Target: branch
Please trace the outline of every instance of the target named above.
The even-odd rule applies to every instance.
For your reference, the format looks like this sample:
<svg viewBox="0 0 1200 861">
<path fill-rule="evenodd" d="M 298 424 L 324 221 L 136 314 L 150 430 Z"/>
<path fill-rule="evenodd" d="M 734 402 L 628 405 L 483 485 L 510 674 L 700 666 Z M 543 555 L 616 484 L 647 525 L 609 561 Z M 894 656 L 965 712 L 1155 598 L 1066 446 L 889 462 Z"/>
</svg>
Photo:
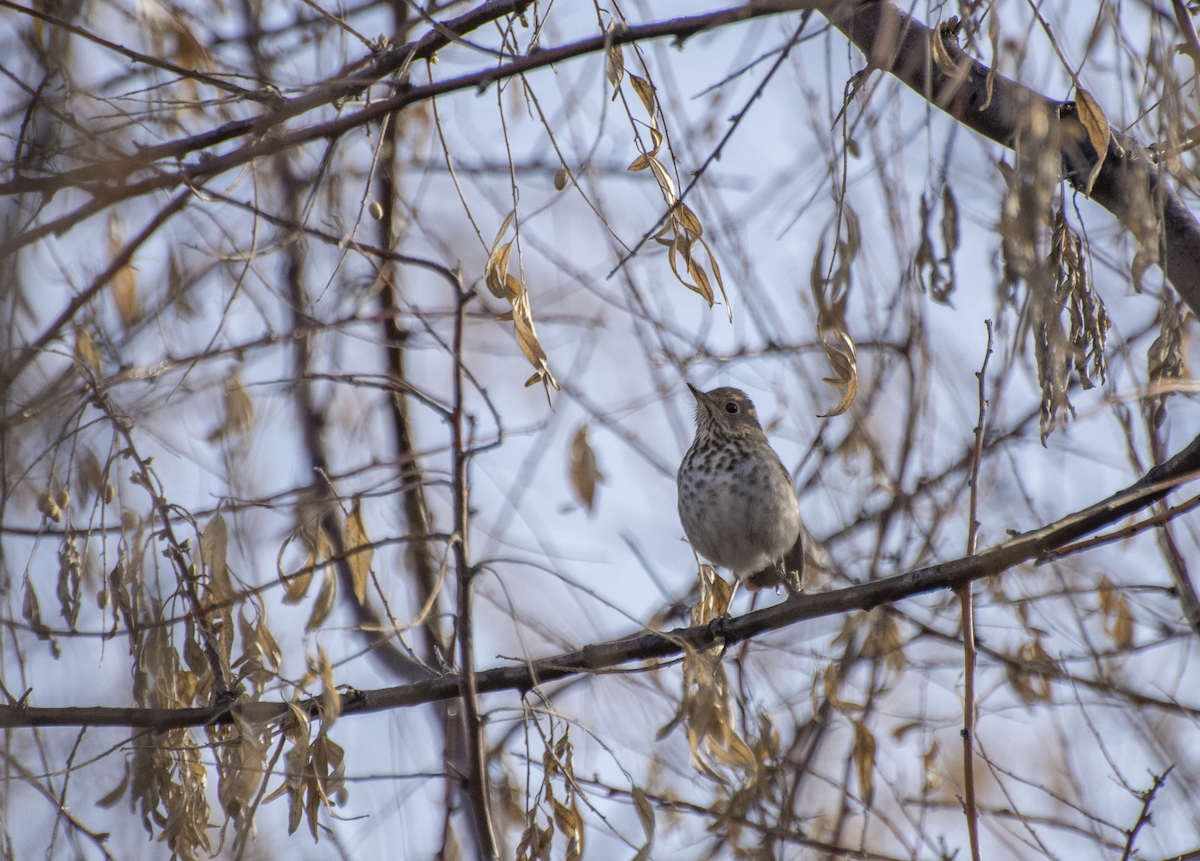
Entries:
<svg viewBox="0 0 1200 861">
<path fill-rule="evenodd" d="M 464 401 L 463 335 L 466 305 L 473 296 L 458 285 L 455 289 L 456 314 L 453 341 L 453 376 L 454 410 L 452 426 L 453 452 L 454 549 L 457 582 L 456 631 L 460 654 L 459 690 L 463 703 L 468 765 L 467 783 L 481 854 L 486 861 L 496 861 L 499 857 L 490 809 L 490 797 L 486 751 L 483 728 L 478 705 L 474 653 L 472 603 L 474 582 L 477 572 L 470 566 L 468 539 L 469 518 L 468 447 L 463 435 Z"/>
<path fill-rule="evenodd" d="M 122 268 L 129 264 L 134 254 L 165 222 L 185 206 L 192 194 L 189 190 L 178 195 L 149 221 L 141 231 L 124 245 L 111 260 L 109 266 L 69 302 L 66 308 L 44 332 L 30 344 L 25 346 L 0 377 L 0 402 L 5 397 L 18 376 L 50 342 L 61 336 L 63 330 L 73 319 L 76 313 L 96 296 Z"/>
<path fill-rule="evenodd" d="M 1143 805 L 1138 818 L 1133 828 L 1127 831 L 1127 839 L 1121 861 L 1128 861 L 1133 850 L 1137 835 L 1141 828 L 1151 821 L 1150 808 L 1157 792 L 1165 783 L 1167 777 L 1175 766 L 1171 765 L 1160 775 L 1153 775 L 1153 784 L 1149 789 L 1139 795 Z"/>
<path fill-rule="evenodd" d="M 48 197 L 64 188 L 93 184 L 109 184 L 88 190 L 102 195 L 106 186 L 113 202 L 186 181 L 212 177 L 253 159 L 317 139 L 335 137 L 354 128 L 374 122 L 393 111 L 448 93 L 472 89 L 481 91 L 492 83 L 567 60 L 606 50 L 607 46 L 672 36 L 678 43 L 695 34 L 729 24 L 802 9 L 828 8 L 840 5 L 839 0 L 782 0 L 768 4 L 758 3 L 712 13 L 637 26 L 552 49 L 531 49 L 530 53 L 511 62 L 425 86 L 400 85 L 392 98 L 374 101 L 364 109 L 332 121 L 277 134 L 270 131 L 291 118 L 361 93 L 368 86 L 416 61 L 429 59 L 450 41 L 433 31 L 417 42 L 383 51 L 368 68 L 348 76 L 340 73 L 301 96 L 281 100 L 275 109 L 257 117 L 228 122 L 214 130 L 153 146 L 139 146 L 135 156 L 97 163 L 43 177 L 18 177 L 0 184 L 0 196 L 38 192 Z M 139 183 L 130 181 L 133 174 L 150 168 L 155 162 L 174 160 L 243 136 L 252 136 L 254 143 L 174 172 L 156 171 L 153 176 Z M 519 14 L 531 0 L 494 0 L 442 26 L 461 35 L 507 14 Z M 10 242 L 0 245 L 0 254 L 10 253 Z"/>
<path fill-rule="evenodd" d="M 1200 478 L 1200 440 L 1199 436 L 1181 452 L 1126 489 L 1043 528 L 1019 535 L 982 553 L 829 592 L 796 595 L 783 603 L 730 620 L 660 633 L 643 633 L 518 666 L 499 667 L 474 674 L 476 692 L 526 691 L 540 684 L 625 663 L 677 656 L 686 646 L 699 651 L 721 641 L 731 645 L 799 622 L 855 610 L 865 610 L 932 591 L 957 588 L 972 581 L 996 575 L 1049 552 L 1154 503 L 1185 482 Z M 289 704 L 257 702 L 203 708 L 155 709 L 91 707 L 41 708 L 18 705 L 0 705 L 0 728 L 27 726 L 114 726 L 152 728 L 159 731 L 182 727 L 231 722 L 235 714 L 251 724 L 278 720 L 289 714 Z M 369 691 L 348 690 L 343 697 L 342 716 L 387 710 L 461 697 L 463 680 L 457 673 L 417 683 Z M 319 715 L 318 702 L 305 703 L 312 715 Z"/>
<path fill-rule="evenodd" d="M 951 76 L 940 70 L 931 53 L 931 40 L 940 36 L 889 2 L 864 3 L 844 13 L 831 12 L 825 16 L 865 54 L 871 66 L 889 72 L 921 96 L 965 126 L 1006 147 L 1012 149 L 1021 121 L 1033 105 L 1041 104 L 1051 118 L 1057 117 L 1062 129 L 1062 158 L 1066 178 L 1081 191 L 1097 158 L 1073 102 L 1054 101 L 999 74 L 994 74 L 990 100 L 987 83 L 992 70 L 962 52 L 952 41 L 942 40 L 946 51 L 958 72 Z M 1200 225 L 1174 190 L 1165 183 L 1149 152 L 1132 137 L 1113 131 L 1102 166 L 1091 190 L 1091 198 L 1116 216 L 1137 235 L 1142 235 L 1146 205 L 1152 206 L 1159 234 L 1161 268 L 1194 313 L 1200 314 Z"/>
</svg>

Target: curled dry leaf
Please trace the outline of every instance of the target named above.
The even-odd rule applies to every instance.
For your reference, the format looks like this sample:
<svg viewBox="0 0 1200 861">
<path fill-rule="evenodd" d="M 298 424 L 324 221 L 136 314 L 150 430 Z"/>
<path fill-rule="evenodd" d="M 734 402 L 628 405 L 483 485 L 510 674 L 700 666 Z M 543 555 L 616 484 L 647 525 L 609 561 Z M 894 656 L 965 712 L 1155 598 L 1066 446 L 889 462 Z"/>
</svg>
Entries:
<svg viewBox="0 0 1200 861">
<path fill-rule="evenodd" d="M 840 265 L 830 278 L 826 279 L 823 261 L 824 237 L 819 243 L 812 267 L 810 280 L 812 293 L 818 312 L 817 331 L 834 375 L 823 379 L 825 383 L 843 390 L 842 398 L 834 409 L 818 417 L 831 417 L 843 414 L 853 402 L 857 392 L 857 370 L 855 345 L 848 331 L 845 315 L 850 283 L 850 263 L 858 249 L 857 220 L 846 206 L 847 241 L 838 243 L 837 253 Z"/>
<path fill-rule="evenodd" d="M 991 65 L 985 80 L 986 98 L 980 110 L 984 110 L 990 105 L 992 98 L 996 69 L 999 63 L 999 44 L 1000 28 L 994 5 L 989 11 L 988 28 L 988 37 L 991 49 Z"/>
<path fill-rule="evenodd" d="M 1105 161 L 1110 134 L 1109 124 L 1102 109 L 1090 94 L 1081 87 L 1076 87 L 1076 106 L 1080 121 L 1086 129 L 1091 146 L 1095 150 L 1097 158 L 1088 175 L 1084 188 L 1085 194 L 1090 196 L 1093 185 Z"/>
<path fill-rule="evenodd" d="M 323 569 L 323 580 L 321 588 L 314 603 L 309 619 L 305 627 L 305 632 L 310 632 L 320 627 L 331 612 L 336 598 L 337 586 L 337 580 L 332 567 L 327 565 Z"/>
<path fill-rule="evenodd" d="M 606 76 L 609 83 L 614 89 L 614 100 L 617 94 L 615 91 L 619 88 L 624 75 L 624 64 L 621 44 L 613 44 L 613 37 L 618 31 L 616 21 L 611 21 L 605 32 Z"/>
<path fill-rule="evenodd" d="M 630 74 L 629 78 L 632 85 L 643 105 L 647 113 L 653 121 L 655 117 L 657 104 L 656 100 L 655 89 L 651 83 L 639 76 Z"/>
<path fill-rule="evenodd" d="M 493 248 L 485 268 L 485 279 L 489 289 L 497 298 L 507 299 L 513 309 L 498 317 L 497 322 L 513 321 L 519 347 L 535 369 L 535 373 L 524 383 L 526 387 L 540 382 L 545 386 L 548 399 L 551 386 L 558 391 L 559 386 L 548 366 L 548 358 L 537 336 L 533 321 L 528 291 L 521 280 L 507 272 L 513 241 L 500 245 L 500 241 L 515 218 L 515 209 L 506 216 L 493 244 Z"/>
<path fill-rule="evenodd" d="M 941 24 L 937 27 L 929 31 L 928 39 L 931 47 L 931 51 L 935 64 L 942 73 L 949 76 L 953 76 L 958 73 L 958 68 L 945 46 L 944 40 L 947 34 L 947 30 L 951 30 L 957 26 L 957 20 L 951 19 L 953 24 L 949 21 Z"/>
</svg>

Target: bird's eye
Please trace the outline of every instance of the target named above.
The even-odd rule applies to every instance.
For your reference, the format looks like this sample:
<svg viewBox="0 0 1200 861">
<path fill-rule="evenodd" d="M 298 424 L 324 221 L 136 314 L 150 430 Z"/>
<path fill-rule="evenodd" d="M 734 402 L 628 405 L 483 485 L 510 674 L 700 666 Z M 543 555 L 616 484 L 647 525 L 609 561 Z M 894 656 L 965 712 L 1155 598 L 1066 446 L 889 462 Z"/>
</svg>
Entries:
<svg viewBox="0 0 1200 861">
<path fill-rule="evenodd" d="M 739 412 L 739 406 L 734 402 L 730 402 L 725 405 L 725 409 L 727 413 L 731 414 L 735 414 Z"/>
</svg>

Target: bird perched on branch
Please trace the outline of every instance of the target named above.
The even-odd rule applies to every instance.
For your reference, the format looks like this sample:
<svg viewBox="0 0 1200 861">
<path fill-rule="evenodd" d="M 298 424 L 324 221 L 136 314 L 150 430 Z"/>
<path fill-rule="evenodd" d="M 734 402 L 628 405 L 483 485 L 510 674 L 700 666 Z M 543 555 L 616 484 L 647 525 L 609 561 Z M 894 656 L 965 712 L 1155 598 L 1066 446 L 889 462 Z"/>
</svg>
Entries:
<svg viewBox="0 0 1200 861">
<path fill-rule="evenodd" d="M 729 569 L 737 580 L 746 582 L 752 588 L 789 583 L 798 589 L 803 561 L 803 544 L 798 502 L 790 475 L 769 443 L 750 399 L 740 389 L 725 387 L 703 392 L 687 385 L 697 403 L 695 439 L 685 455 L 677 475 L 678 511 L 686 536 L 697 554 L 715 565 Z"/>
</svg>

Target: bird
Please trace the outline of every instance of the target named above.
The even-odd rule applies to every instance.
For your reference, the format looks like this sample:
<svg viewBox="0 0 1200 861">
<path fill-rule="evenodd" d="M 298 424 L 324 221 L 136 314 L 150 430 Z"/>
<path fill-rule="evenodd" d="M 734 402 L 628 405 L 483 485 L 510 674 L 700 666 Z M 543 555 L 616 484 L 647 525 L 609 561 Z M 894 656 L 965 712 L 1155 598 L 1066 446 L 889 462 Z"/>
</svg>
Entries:
<svg viewBox="0 0 1200 861">
<path fill-rule="evenodd" d="M 687 539 L 698 556 L 730 571 L 738 582 L 746 581 L 750 588 L 791 583 L 798 591 L 801 571 L 803 563 L 803 533 L 798 502 L 791 476 L 768 441 L 749 397 L 739 389 L 724 386 L 705 393 L 687 384 L 696 402 L 694 439 L 677 472 L 678 511 Z"/>
</svg>

